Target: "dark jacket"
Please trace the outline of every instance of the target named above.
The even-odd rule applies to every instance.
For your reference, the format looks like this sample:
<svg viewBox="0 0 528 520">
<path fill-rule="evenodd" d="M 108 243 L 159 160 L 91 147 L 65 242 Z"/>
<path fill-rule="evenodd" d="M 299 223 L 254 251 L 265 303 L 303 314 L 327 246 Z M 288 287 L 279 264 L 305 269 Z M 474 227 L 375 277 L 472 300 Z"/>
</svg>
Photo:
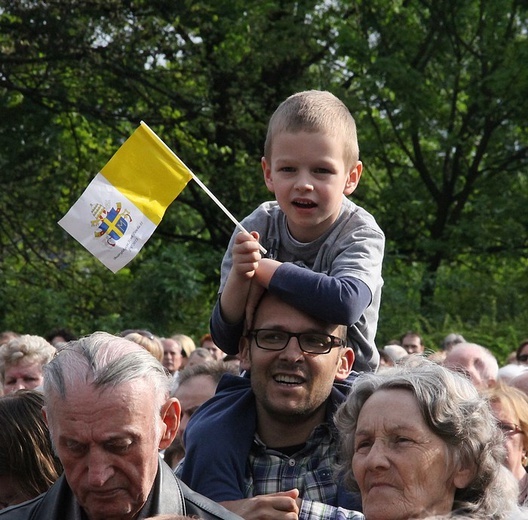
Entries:
<svg viewBox="0 0 528 520">
<path fill-rule="evenodd" d="M 193 491 L 176 477 L 168 466 L 160 460 L 159 469 L 155 481 L 148 509 L 140 512 L 139 519 L 151 516 L 165 514 L 193 515 L 205 520 L 221 519 L 226 520 L 242 520 L 239 516 L 229 511 L 218 504 Z M 5 520 L 75 520 L 76 501 L 70 488 L 64 476 L 61 476 L 55 484 L 45 493 L 36 498 L 0 511 L 0 519 Z"/>
<path fill-rule="evenodd" d="M 256 402 L 249 377 L 241 377 L 225 373 L 218 386 L 215 396 L 202 405 L 191 417 L 184 434 L 184 441 L 186 452 L 182 465 L 178 468 L 179 475 L 184 482 L 204 495 L 218 501 L 238 500 L 245 498 L 245 482 L 248 458 L 253 442 L 257 424 Z M 352 381 L 334 382 L 328 401 L 326 421 L 337 434 L 333 421 L 333 415 L 338 406 L 344 401 L 346 394 L 351 388 Z M 336 484 L 336 496 L 334 501 L 328 505 L 361 512 L 361 502 L 358 494 L 347 491 L 338 480 Z"/>
</svg>

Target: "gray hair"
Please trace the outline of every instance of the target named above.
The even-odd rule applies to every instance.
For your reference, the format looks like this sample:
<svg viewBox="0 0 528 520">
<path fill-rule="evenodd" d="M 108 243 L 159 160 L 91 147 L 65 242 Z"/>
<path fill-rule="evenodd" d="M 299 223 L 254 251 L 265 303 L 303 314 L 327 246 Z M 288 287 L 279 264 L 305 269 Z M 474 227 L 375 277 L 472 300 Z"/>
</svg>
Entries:
<svg viewBox="0 0 528 520">
<path fill-rule="evenodd" d="M 16 365 L 23 359 L 32 362 L 36 362 L 42 366 L 48 363 L 56 353 L 56 348 L 42 337 L 34 335 L 21 335 L 9 341 L 0 348 L 0 380 L 3 384 L 5 380 L 5 374 L 6 368 Z"/>
<path fill-rule="evenodd" d="M 445 359 L 444 364 L 450 363 L 450 356 L 454 355 L 458 352 L 463 352 L 471 349 L 479 353 L 479 357 L 475 364 L 475 367 L 487 384 L 491 380 L 497 381 L 498 376 L 499 366 L 496 358 L 492 352 L 487 348 L 481 345 L 474 343 L 455 343 L 448 352 Z M 454 365 L 452 368 L 456 368 Z"/>
<path fill-rule="evenodd" d="M 179 386 L 192 379 L 199 376 L 209 376 L 217 386 L 224 374 L 239 375 L 239 370 L 231 365 L 221 360 L 211 362 L 194 365 L 186 367 L 181 371 L 179 372 L 178 385 Z"/>
<path fill-rule="evenodd" d="M 166 371 L 159 361 L 146 350 L 137 344 L 125 339 L 103 332 L 97 332 L 90 335 L 68 343 L 60 349 L 57 356 L 44 367 L 44 379 L 43 390 L 49 408 L 51 403 L 50 396 L 59 395 L 62 399 L 66 398 L 67 391 L 73 389 L 80 384 L 90 385 L 101 390 L 139 379 L 147 379 L 152 386 L 160 407 L 169 396 L 170 379 Z"/>
<path fill-rule="evenodd" d="M 498 428 L 487 400 L 479 395 L 472 383 L 462 376 L 420 356 L 412 355 L 397 366 L 376 374 L 364 373 L 358 376 L 346 400 L 336 412 L 335 420 L 340 436 L 340 464 L 338 468 L 344 476 L 347 487 L 354 490 L 358 488 L 350 466 L 354 452 L 354 440 L 359 414 L 367 399 L 379 390 L 396 389 L 409 390 L 417 400 L 423 419 L 432 432 L 445 442 L 452 463 L 459 463 L 464 467 L 473 468 L 473 479 L 466 488 L 456 490 L 453 509 L 472 518 L 503 519 L 516 506 L 518 490 L 516 481 L 511 473 L 503 464 L 505 453 L 502 434 Z"/>
</svg>

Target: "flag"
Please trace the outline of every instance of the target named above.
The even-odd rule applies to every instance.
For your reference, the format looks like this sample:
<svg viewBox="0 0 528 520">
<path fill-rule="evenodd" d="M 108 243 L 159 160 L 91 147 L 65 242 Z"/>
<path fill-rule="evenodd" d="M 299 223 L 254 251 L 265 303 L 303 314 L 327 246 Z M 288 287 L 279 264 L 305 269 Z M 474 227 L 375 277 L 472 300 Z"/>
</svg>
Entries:
<svg viewBox="0 0 528 520">
<path fill-rule="evenodd" d="M 141 124 L 125 142 L 91 182 L 79 199 L 58 223 L 63 228 L 114 273 L 130 262 L 138 253 L 160 223 L 167 208 L 180 193 L 194 176 L 187 167 L 145 123 Z"/>
</svg>

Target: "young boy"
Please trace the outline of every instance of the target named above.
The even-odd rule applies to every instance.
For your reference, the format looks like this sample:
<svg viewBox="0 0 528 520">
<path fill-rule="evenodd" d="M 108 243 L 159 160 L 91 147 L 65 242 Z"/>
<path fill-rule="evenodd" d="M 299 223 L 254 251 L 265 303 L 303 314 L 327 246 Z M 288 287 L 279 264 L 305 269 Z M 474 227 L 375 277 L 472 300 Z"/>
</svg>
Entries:
<svg viewBox="0 0 528 520">
<path fill-rule="evenodd" d="M 331 93 L 322 91 L 306 91 L 292 95 L 281 104 L 270 119 L 262 162 L 265 184 L 277 199 L 263 204 L 241 222 L 253 234 L 234 232 L 222 263 L 220 296 L 211 317 L 211 331 L 215 343 L 227 354 L 237 354 L 246 310 L 253 305 L 249 294 L 267 289 L 299 309 L 329 322 L 347 325 L 349 342 L 356 352 L 355 372 L 377 370 L 379 355 L 374 343 L 383 281 L 381 275 L 384 246 L 384 235 L 372 216 L 347 198 L 356 189 L 362 173 L 355 122 L 345 105 Z M 267 250 L 267 258 L 261 258 L 259 243 Z"/>
<path fill-rule="evenodd" d="M 354 120 L 344 104 L 329 92 L 307 91 L 292 95 L 280 105 L 270 120 L 262 165 L 266 185 L 275 195 L 276 201 L 264 203 L 241 222 L 251 233 L 234 233 L 222 263 L 220 296 L 211 319 L 211 330 L 214 342 L 228 354 L 236 354 L 244 331 L 244 316 L 249 327 L 253 321 L 252 311 L 261 293 L 266 290 L 297 309 L 328 323 L 347 325 L 348 344 L 355 350 L 354 371 L 376 370 L 380 358 L 374 344 L 382 283 L 381 270 L 384 246 L 384 235 L 372 216 L 347 198 L 357 187 L 362 172 Z M 190 420 L 185 433 L 186 457 L 177 472 L 190 487 L 216 501 L 230 501 L 248 498 L 246 465 L 256 432 L 256 404 L 248 377 L 233 377 L 222 380 L 216 396 L 200 407 Z M 330 482 L 331 494 L 321 493 L 321 502 L 333 502 L 326 505 L 355 509 L 353 498 L 340 495 L 338 482 Z M 261 258 L 259 243 L 267 250 L 267 258 Z M 271 464 L 264 456 L 256 464 Z M 288 481 L 281 482 L 280 489 L 289 489 Z M 334 390 L 339 391 L 339 385 L 334 382 Z"/>
</svg>

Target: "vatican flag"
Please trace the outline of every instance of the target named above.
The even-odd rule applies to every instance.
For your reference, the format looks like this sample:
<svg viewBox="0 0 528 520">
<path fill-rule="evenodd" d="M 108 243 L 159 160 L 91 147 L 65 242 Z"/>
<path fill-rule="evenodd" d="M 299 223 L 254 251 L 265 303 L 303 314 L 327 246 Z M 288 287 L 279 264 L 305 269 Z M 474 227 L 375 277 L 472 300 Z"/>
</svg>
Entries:
<svg viewBox="0 0 528 520">
<path fill-rule="evenodd" d="M 141 124 L 119 149 L 92 181 L 79 199 L 58 223 L 63 228 L 114 273 L 129 263 L 138 253 L 160 223 L 167 208 L 181 192 L 194 175 L 187 167 L 145 123 Z"/>
</svg>

